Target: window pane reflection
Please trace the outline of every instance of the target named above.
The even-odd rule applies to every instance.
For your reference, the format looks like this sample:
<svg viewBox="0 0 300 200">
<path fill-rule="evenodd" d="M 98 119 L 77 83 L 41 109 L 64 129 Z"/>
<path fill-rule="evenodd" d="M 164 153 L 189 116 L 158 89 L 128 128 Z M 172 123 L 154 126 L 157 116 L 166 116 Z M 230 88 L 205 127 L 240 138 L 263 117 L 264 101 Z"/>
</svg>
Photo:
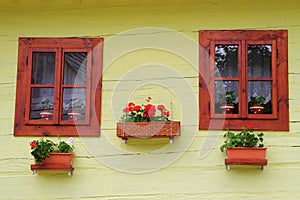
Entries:
<svg viewBox="0 0 300 200">
<path fill-rule="evenodd" d="M 64 53 L 64 84 L 86 84 L 87 61 L 87 53 L 83 52 L 67 52 L 69 53 Z"/>
<path fill-rule="evenodd" d="M 63 91 L 63 105 L 62 116 L 62 120 L 72 120 L 70 121 L 77 120 L 84 120 L 85 118 L 86 112 L 85 114 L 86 100 L 86 89 L 84 88 L 65 88 Z"/>
<path fill-rule="evenodd" d="M 228 77 L 238 77 L 238 45 L 216 45 L 215 48 L 215 76 Z"/>
<path fill-rule="evenodd" d="M 34 84 L 52 84 L 54 83 L 55 65 L 55 53 L 53 52 L 35 52 L 33 53 L 32 66 L 32 76 L 31 83 Z"/>
<path fill-rule="evenodd" d="M 224 113 L 231 114 L 237 114 L 239 113 L 238 108 L 238 81 L 215 81 L 215 113 L 218 114 Z"/>
<path fill-rule="evenodd" d="M 248 112 L 250 114 L 272 114 L 272 81 L 249 81 L 248 84 L 248 109 L 249 107 Z M 249 108 L 257 106 L 255 105 L 260 105 L 264 108 L 261 108 L 262 111 L 259 113 L 254 113 L 254 110 Z"/>
<path fill-rule="evenodd" d="M 54 89 L 52 88 L 32 88 L 31 91 L 31 95 L 30 114 L 30 119 L 33 120 L 50 120 L 52 119 L 53 111 L 54 93 Z"/>
<path fill-rule="evenodd" d="M 250 78 L 267 77 L 271 77 L 272 73 L 272 46 L 270 45 L 248 45 L 248 75 Z"/>
</svg>

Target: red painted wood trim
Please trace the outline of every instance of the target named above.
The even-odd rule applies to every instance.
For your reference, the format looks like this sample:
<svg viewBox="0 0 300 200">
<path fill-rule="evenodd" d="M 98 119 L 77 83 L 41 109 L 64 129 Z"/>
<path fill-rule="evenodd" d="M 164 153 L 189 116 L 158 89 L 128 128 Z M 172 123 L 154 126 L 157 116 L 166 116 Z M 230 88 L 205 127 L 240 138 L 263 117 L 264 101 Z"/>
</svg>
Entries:
<svg viewBox="0 0 300 200">
<path fill-rule="evenodd" d="M 100 136 L 100 124 L 101 102 L 101 85 L 102 81 L 103 39 L 101 38 L 19 38 L 18 61 L 17 81 L 15 115 L 14 134 L 16 136 Z M 29 63 L 30 57 L 29 53 L 31 48 L 52 49 L 57 49 L 62 48 L 78 50 L 83 49 L 88 49 L 92 52 L 91 58 L 94 62 L 89 63 L 91 66 L 89 71 L 90 75 L 91 85 L 87 86 L 91 88 L 87 93 L 89 95 L 87 98 L 87 111 L 89 119 L 83 122 L 76 122 L 77 126 L 72 122 L 66 122 L 60 123 L 60 119 L 57 114 L 54 120 L 45 122 L 40 120 L 29 120 L 29 113 L 28 109 L 30 105 L 29 91 L 28 90 L 31 76 Z M 60 107 L 56 104 L 54 112 L 59 113 Z M 57 78 L 56 77 L 55 84 L 61 84 L 61 79 Z M 61 95 L 62 93 L 58 91 L 55 91 L 55 95 Z M 58 59 L 57 63 L 61 63 Z M 57 55 L 60 55 L 59 50 Z"/>
<path fill-rule="evenodd" d="M 229 128 L 233 130 L 240 130 L 242 126 L 246 127 L 250 123 L 254 128 L 254 130 L 285 131 L 289 131 L 289 113 L 288 90 L 288 65 L 287 30 L 244 30 L 222 31 L 211 31 L 199 31 L 199 113 L 199 129 L 202 130 L 208 130 L 206 129 L 216 130 Z M 213 76 L 211 66 L 213 66 L 211 59 L 211 44 L 217 41 L 221 43 L 227 42 L 242 41 L 242 46 L 245 46 L 247 41 L 251 41 L 251 43 L 259 43 L 263 44 L 267 41 L 271 41 L 273 46 L 275 45 L 276 49 L 273 49 L 272 59 L 276 61 L 272 64 L 273 80 L 273 87 L 278 87 L 272 90 L 272 98 L 273 114 L 256 115 L 247 113 L 248 108 L 247 101 L 247 95 L 242 93 L 239 89 L 239 95 L 241 103 L 238 110 L 242 112 L 236 115 L 232 114 L 214 114 L 214 93 L 212 84 L 214 84 Z M 245 52 L 242 56 L 241 65 L 246 65 L 246 55 Z M 241 79 L 247 79 L 245 72 L 241 73 Z M 241 85 L 241 89 L 247 89 L 246 81 L 245 83 Z"/>
</svg>

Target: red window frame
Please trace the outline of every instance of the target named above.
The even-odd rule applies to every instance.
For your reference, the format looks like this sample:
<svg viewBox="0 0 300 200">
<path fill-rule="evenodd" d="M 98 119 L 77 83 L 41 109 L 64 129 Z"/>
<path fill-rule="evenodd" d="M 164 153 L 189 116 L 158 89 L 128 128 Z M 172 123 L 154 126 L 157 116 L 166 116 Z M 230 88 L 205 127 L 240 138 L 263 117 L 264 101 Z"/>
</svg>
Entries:
<svg viewBox="0 0 300 200">
<path fill-rule="evenodd" d="M 237 130 L 250 124 L 257 130 L 280 130 L 285 131 L 289 130 L 288 75 L 288 61 L 287 30 L 252 30 L 214 31 L 204 30 L 199 32 L 199 55 L 199 117 L 199 130 L 205 130 L 212 129 L 212 130 L 229 128 L 233 130 Z M 247 75 L 247 44 L 253 45 L 260 44 L 268 44 L 272 45 L 272 78 L 249 78 Z M 248 102 L 247 98 L 248 90 L 248 81 L 268 81 L 272 82 L 272 114 L 263 114 L 257 115 L 248 113 Z M 215 65 L 214 62 L 214 48 L 216 44 L 231 44 L 239 46 L 238 53 L 238 77 L 234 78 L 215 77 L 214 72 Z M 215 93 L 214 83 L 219 80 L 222 81 L 238 81 L 238 95 L 239 99 L 238 110 L 238 114 L 216 114 L 214 105 Z"/>
<path fill-rule="evenodd" d="M 16 98 L 14 136 L 100 136 L 101 93 L 102 73 L 102 62 L 103 38 L 19 38 L 18 63 Z M 66 120 L 61 119 L 63 88 L 82 88 L 86 90 L 85 119 L 76 121 Z M 83 52 L 87 54 L 86 84 L 63 84 L 63 68 L 64 52 Z M 54 96 L 53 119 L 49 120 L 31 120 L 30 117 L 31 88 L 53 88 L 54 92 Z M 33 52 L 55 52 L 55 76 L 53 84 L 35 84 L 31 83 L 32 69 L 32 64 Z"/>
</svg>

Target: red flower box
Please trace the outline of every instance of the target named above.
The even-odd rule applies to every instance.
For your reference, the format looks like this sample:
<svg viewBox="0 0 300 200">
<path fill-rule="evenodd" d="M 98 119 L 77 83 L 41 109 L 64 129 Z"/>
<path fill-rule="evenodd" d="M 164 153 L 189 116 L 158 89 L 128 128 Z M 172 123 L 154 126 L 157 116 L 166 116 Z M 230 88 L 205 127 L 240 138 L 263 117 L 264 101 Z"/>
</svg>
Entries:
<svg viewBox="0 0 300 200">
<path fill-rule="evenodd" d="M 260 148 L 237 147 L 236 147 L 232 148 L 227 148 L 226 151 L 227 158 L 225 160 L 226 170 L 230 169 L 230 165 L 258 165 L 262 166 L 262 169 L 266 169 L 265 168 L 267 164 L 266 153 L 267 148 L 264 147 Z"/>
<path fill-rule="evenodd" d="M 176 136 L 180 136 L 180 121 L 157 121 L 155 122 L 118 122 L 116 132 L 117 130 L 117 136 L 123 139 L 123 143 L 126 143 L 126 140 L 131 137 L 134 138 L 139 138 L 160 137 L 166 137 L 170 138 L 170 142 L 171 144 Z"/>
<path fill-rule="evenodd" d="M 41 165 L 36 164 L 32 164 L 31 167 L 31 169 L 34 175 L 37 171 L 38 170 L 66 170 L 68 171 L 68 175 L 71 176 L 74 169 L 72 166 L 73 161 L 74 153 L 50 153 L 50 157 L 48 157 L 44 160 L 43 160 Z"/>
</svg>

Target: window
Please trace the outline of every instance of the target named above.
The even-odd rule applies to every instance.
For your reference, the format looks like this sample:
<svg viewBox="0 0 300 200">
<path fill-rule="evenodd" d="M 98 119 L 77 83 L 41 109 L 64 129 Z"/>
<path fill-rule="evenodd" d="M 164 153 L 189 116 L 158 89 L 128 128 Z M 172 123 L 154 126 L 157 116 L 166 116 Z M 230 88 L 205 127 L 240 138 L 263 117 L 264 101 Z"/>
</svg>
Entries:
<svg viewBox="0 0 300 200">
<path fill-rule="evenodd" d="M 15 114 L 15 126 L 14 135 L 21 136 L 100 136 L 100 119 L 101 89 L 102 57 L 102 46 L 103 42 L 102 38 L 32 38 L 19 38 L 19 45 L 16 103 Z"/>
<path fill-rule="evenodd" d="M 199 78 L 199 107 L 200 113 L 199 124 L 199 128 L 203 130 L 210 129 L 228 128 L 233 129 L 239 129 L 243 126 L 250 124 L 256 129 L 263 130 L 289 130 L 288 91 L 287 38 L 287 31 L 283 30 L 254 30 L 244 31 L 236 30 L 234 31 L 200 31 L 199 34 L 200 47 L 199 51 L 200 55 Z"/>
</svg>

